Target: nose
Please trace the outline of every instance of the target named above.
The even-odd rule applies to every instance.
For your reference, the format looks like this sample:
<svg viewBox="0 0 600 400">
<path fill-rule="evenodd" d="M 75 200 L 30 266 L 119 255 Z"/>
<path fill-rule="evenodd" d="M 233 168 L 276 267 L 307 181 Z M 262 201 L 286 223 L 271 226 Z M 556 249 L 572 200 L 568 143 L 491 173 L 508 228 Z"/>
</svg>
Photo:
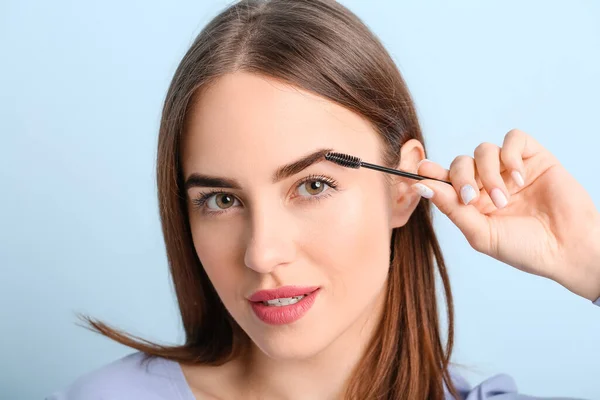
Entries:
<svg viewBox="0 0 600 400">
<path fill-rule="evenodd" d="M 270 207 L 270 209 L 264 209 L 258 210 L 255 208 L 251 218 L 248 241 L 245 253 L 244 262 L 247 267 L 259 273 L 270 273 L 277 267 L 291 262 L 295 255 L 294 232 L 296 227 L 291 220 L 284 215 L 285 211 L 277 207 Z"/>
</svg>

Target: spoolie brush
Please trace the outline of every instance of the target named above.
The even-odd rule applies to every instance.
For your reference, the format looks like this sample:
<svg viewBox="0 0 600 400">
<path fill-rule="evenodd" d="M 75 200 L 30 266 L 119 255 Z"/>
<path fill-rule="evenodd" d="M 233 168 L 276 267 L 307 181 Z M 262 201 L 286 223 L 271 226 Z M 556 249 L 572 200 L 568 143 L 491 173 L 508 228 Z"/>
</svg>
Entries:
<svg viewBox="0 0 600 400">
<path fill-rule="evenodd" d="M 333 162 L 341 166 L 356 169 L 363 167 L 384 172 L 401 176 L 418 180 L 424 180 L 426 179 L 438 181 L 451 185 L 453 184 L 450 182 L 434 178 L 427 177 L 399 170 L 393 169 L 361 161 L 361 159 L 357 157 L 341 153 L 330 152 L 325 155 L 325 159 Z"/>
</svg>

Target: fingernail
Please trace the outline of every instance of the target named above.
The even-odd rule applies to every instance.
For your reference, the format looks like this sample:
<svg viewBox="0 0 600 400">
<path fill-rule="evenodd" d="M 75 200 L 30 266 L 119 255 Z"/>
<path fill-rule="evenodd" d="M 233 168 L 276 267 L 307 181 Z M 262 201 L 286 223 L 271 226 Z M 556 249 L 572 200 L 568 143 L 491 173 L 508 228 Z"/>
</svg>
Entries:
<svg viewBox="0 0 600 400">
<path fill-rule="evenodd" d="M 491 191 L 490 196 L 493 202 L 496 206 L 498 208 L 504 208 L 507 204 L 507 199 L 503 192 L 498 188 L 495 188 Z"/>
<path fill-rule="evenodd" d="M 478 196 L 475 190 L 471 185 L 467 184 L 461 187 L 460 194 L 461 198 L 464 204 L 466 205 Z"/>
<path fill-rule="evenodd" d="M 434 191 L 428 187 L 422 184 L 418 183 L 411 185 L 413 189 L 423 197 L 429 199 L 433 197 L 434 195 Z"/>
<path fill-rule="evenodd" d="M 429 162 L 431 161 L 425 158 L 420 161 L 419 162 L 416 167 L 417 173 L 421 165 L 425 162 Z"/>
<path fill-rule="evenodd" d="M 524 184 L 524 180 L 520 172 L 516 170 L 513 170 L 511 174 L 514 180 L 519 187 L 523 187 L 525 183 Z"/>
</svg>

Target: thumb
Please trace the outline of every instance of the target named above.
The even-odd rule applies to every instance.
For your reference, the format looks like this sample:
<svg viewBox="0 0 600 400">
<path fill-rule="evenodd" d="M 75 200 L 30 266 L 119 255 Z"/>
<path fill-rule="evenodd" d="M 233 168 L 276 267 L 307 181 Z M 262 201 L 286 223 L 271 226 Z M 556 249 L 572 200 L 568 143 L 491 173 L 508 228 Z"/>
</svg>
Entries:
<svg viewBox="0 0 600 400">
<path fill-rule="evenodd" d="M 474 249 L 484 252 L 489 249 L 490 237 L 489 221 L 487 216 L 483 215 L 473 204 L 465 205 L 461 202 L 457 193 L 453 186 L 434 180 L 423 180 L 418 183 L 413 184 L 411 187 L 424 198 L 428 199 L 459 228 Z"/>
</svg>

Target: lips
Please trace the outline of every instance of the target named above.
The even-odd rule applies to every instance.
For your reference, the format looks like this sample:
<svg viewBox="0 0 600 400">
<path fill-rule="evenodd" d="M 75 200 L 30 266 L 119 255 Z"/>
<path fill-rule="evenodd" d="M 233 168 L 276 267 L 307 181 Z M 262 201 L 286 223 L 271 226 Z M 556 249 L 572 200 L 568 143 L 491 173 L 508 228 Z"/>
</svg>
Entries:
<svg viewBox="0 0 600 400">
<path fill-rule="evenodd" d="M 279 325 L 290 324 L 302 318 L 311 308 L 315 302 L 316 297 L 320 292 L 319 287 L 307 287 L 287 286 L 271 290 L 263 290 L 255 292 L 248 300 L 254 313 L 258 319 L 267 324 L 272 325 Z M 274 304 L 269 304 L 276 299 L 282 299 Z"/>
<path fill-rule="evenodd" d="M 286 286 L 270 290 L 261 290 L 256 292 L 250 296 L 248 300 L 252 302 L 261 302 L 283 298 L 288 298 L 311 294 L 319 288 L 315 286 L 311 287 L 290 286 Z"/>
</svg>

